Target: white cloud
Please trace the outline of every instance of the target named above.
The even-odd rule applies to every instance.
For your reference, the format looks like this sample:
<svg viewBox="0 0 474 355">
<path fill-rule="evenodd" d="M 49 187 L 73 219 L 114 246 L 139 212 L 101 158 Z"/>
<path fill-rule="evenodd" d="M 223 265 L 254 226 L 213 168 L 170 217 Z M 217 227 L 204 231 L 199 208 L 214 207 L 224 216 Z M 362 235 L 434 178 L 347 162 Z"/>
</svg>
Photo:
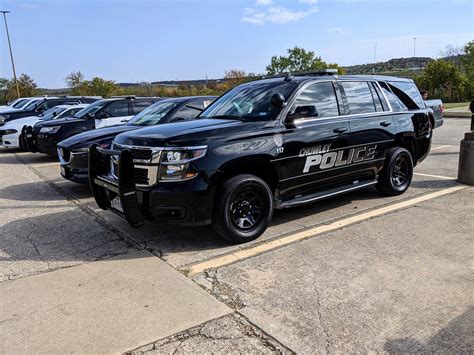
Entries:
<svg viewBox="0 0 474 355">
<path fill-rule="evenodd" d="M 268 6 L 272 4 L 273 2 L 273 0 L 256 0 L 255 5 L 258 6 Z"/>
<path fill-rule="evenodd" d="M 244 11 L 244 15 L 241 20 L 245 22 L 257 25 L 262 25 L 266 23 L 281 24 L 296 22 L 307 16 L 319 11 L 316 7 L 312 7 L 308 9 L 304 10 L 294 11 L 296 10 L 290 10 L 280 6 L 272 6 L 265 10 L 257 10 L 250 8 L 246 8 Z"/>
</svg>

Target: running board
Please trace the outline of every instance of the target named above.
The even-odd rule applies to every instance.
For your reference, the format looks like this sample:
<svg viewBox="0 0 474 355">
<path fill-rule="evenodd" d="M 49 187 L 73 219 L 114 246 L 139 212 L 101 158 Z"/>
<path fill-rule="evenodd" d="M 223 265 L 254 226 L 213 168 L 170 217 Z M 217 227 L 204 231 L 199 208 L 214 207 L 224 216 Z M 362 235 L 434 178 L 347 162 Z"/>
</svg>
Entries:
<svg viewBox="0 0 474 355">
<path fill-rule="evenodd" d="M 282 209 L 289 208 L 325 199 L 342 194 L 361 189 L 377 184 L 377 180 L 372 180 L 370 181 L 354 182 L 354 183 L 337 188 L 333 188 L 328 190 L 322 191 L 308 195 L 295 198 L 291 200 L 285 201 L 278 203 L 277 201 L 275 208 L 278 209 Z"/>
</svg>

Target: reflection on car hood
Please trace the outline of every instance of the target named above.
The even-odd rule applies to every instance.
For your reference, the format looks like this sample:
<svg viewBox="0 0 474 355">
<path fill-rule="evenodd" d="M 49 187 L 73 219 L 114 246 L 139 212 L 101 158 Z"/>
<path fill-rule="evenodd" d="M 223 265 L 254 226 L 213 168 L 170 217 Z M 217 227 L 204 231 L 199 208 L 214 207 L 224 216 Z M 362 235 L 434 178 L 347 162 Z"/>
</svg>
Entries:
<svg viewBox="0 0 474 355">
<path fill-rule="evenodd" d="M 118 125 L 116 126 L 106 127 L 92 130 L 78 134 L 66 139 L 58 144 L 60 146 L 64 148 L 70 149 L 88 148 L 93 144 L 104 140 L 110 137 L 110 142 L 118 134 L 124 132 L 141 128 L 136 126 Z"/>
</svg>

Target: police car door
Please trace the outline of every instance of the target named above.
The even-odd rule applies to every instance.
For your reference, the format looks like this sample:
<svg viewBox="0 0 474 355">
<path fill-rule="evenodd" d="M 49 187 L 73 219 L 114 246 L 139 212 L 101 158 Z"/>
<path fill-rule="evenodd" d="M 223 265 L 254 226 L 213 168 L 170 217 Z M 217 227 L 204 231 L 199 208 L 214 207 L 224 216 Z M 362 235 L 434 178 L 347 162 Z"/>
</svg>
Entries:
<svg viewBox="0 0 474 355">
<path fill-rule="evenodd" d="M 351 163 L 352 170 L 351 174 L 353 178 L 364 179 L 374 179 L 378 171 L 383 167 L 386 148 L 393 142 L 396 132 L 396 128 L 393 119 L 392 113 L 384 98 L 379 86 L 376 82 L 366 81 L 340 81 L 341 92 L 346 103 L 351 131 L 350 143 L 353 157 Z"/>
<path fill-rule="evenodd" d="M 342 152 L 349 144 L 349 126 L 347 118 L 343 116 L 344 110 L 336 81 L 319 81 L 311 83 L 302 89 L 290 107 L 284 120 L 286 128 L 283 137 L 284 154 L 276 162 L 282 178 L 280 182 L 280 193 L 282 198 L 303 196 L 316 190 L 323 190 L 339 180 L 346 172 L 343 162 Z"/>
</svg>

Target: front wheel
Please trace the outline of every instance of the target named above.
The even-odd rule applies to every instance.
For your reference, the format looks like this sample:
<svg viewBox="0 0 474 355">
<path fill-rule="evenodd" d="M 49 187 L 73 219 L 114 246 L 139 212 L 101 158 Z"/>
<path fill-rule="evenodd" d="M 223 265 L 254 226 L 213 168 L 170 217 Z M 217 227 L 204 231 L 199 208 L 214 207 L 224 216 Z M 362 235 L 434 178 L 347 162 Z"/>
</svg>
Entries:
<svg viewBox="0 0 474 355">
<path fill-rule="evenodd" d="M 399 147 L 395 147 L 390 149 L 387 153 L 386 159 L 384 167 L 379 176 L 378 182 L 376 186 L 377 190 L 383 194 L 389 196 L 394 196 L 402 194 L 407 190 L 411 183 L 413 175 L 413 160 L 411 154 L 407 149 Z"/>
<path fill-rule="evenodd" d="M 273 214 L 273 198 L 271 190 L 263 180 L 253 175 L 238 175 L 227 180 L 223 183 L 218 191 L 214 208 L 213 220 L 212 227 L 220 236 L 229 241 L 236 244 L 243 243 L 256 239 L 266 230 Z"/>
</svg>

